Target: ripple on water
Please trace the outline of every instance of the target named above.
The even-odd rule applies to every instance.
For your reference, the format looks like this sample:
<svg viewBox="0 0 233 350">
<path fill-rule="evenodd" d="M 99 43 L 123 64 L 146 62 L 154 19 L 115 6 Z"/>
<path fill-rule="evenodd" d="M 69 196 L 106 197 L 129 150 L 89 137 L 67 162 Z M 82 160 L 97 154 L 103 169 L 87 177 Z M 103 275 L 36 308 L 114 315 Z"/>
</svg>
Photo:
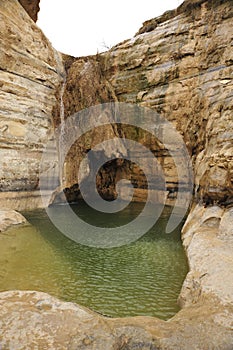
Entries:
<svg viewBox="0 0 233 350">
<path fill-rule="evenodd" d="M 52 225 L 44 211 L 40 210 L 26 213 L 27 218 L 34 225 L 11 229 L 5 234 L 0 234 L 0 290 L 20 289 L 25 290 L 38 290 L 46 292 L 68 301 L 72 301 L 91 308 L 101 313 L 115 317 L 142 315 L 154 316 L 167 319 L 173 316 L 178 310 L 176 301 L 184 279 L 188 270 L 187 263 L 180 239 L 180 228 L 168 235 L 163 232 L 169 216 L 170 209 L 168 208 L 151 231 L 139 240 L 129 245 L 110 249 L 100 249 L 83 246 L 73 242 L 64 236 Z M 140 208 L 140 205 L 132 204 L 130 210 L 119 218 L 115 215 L 118 225 L 125 223 L 125 219 L 136 214 Z M 82 203 L 77 210 L 81 210 L 81 216 L 87 218 L 94 214 Z M 97 219 L 102 222 L 113 221 L 107 215 Z"/>
</svg>

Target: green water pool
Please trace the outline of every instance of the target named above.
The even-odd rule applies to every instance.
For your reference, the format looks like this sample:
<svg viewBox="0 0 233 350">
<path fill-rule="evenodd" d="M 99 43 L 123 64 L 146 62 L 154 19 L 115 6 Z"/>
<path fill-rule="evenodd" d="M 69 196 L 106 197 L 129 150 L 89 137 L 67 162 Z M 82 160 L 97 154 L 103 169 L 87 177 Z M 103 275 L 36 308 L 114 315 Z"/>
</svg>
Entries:
<svg viewBox="0 0 233 350">
<path fill-rule="evenodd" d="M 106 315 L 114 317 L 119 317 L 141 315 L 155 316 L 164 319 L 169 319 L 178 311 L 177 298 L 188 269 L 186 257 L 180 239 L 180 226 L 171 234 L 165 234 L 165 228 L 172 208 L 166 207 L 157 223 L 148 233 L 135 242 L 124 246 L 108 249 L 90 247 L 81 245 L 70 240 L 56 229 L 50 221 L 44 209 L 24 213 L 31 225 L 22 226 L 10 229 L 0 235 L 0 291 L 17 289 L 43 291 L 67 301 L 72 301 Z M 142 208 L 141 204 L 132 203 L 120 214 L 96 214 L 85 203 L 81 202 L 71 207 L 84 220 L 92 219 L 95 224 L 112 226 L 124 224 L 129 220 L 134 218 Z M 56 207 L 60 216 L 63 211 L 62 206 Z"/>
</svg>

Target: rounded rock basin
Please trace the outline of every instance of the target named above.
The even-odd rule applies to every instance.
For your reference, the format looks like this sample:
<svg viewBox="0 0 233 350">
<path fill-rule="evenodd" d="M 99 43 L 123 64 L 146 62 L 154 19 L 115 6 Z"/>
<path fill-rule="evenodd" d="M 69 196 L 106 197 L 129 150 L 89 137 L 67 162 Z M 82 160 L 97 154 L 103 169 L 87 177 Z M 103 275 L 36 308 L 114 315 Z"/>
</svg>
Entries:
<svg viewBox="0 0 233 350">
<path fill-rule="evenodd" d="M 113 317 L 120 317 L 141 315 L 154 316 L 165 320 L 170 318 L 179 311 L 177 300 L 183 282 L 188 270 L 186 256 L 181 243 L 180 234 L 181 226 L 170 234 L 165 234 L 165 228 L 172 208 L 166 206 L 160 218 L 151 230 L 137 241 L 124 246 L 108 249 L 95 248 L 81 245 L 69 239 L 57 230 L 50 221 L 44 210 L 37 210 L 23 213 L 31 224 L 9 229 L 7 232 L 0 234 L 0 291 L 17 289 L 22 290 L 36 290 L 46 292 L 61 299 L 74 302 L 87 307 L 102 314 Z M 92 218 L 94 225 L 120 226 L 133 219 L 142 209 L 142 204 L 132 203 L 123 211 L 119 214 L 97 214 L 83 202 L 71 206 L 84 221 Z M 63 215 L 63 206 L 56 206 L 58 215 Z"/>
</svg>

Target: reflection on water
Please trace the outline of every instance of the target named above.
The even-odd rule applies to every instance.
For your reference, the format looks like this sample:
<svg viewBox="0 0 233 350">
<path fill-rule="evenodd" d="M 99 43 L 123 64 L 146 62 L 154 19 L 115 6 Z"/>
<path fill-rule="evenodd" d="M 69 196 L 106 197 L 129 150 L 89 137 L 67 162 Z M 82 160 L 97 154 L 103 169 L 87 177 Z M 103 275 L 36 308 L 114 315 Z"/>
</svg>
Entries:
<svg viewBox="0 0 233 350">
<path fill-rule="evenodd" d="M 24 213 L 29 221 L 33 226 L 23 226 L 9 230 L 5 233 L 0 235 L 0 290 L 20 289 L 25 290 L 38 290 L 47 292 L 64 300 L 75 302 L 107 315 L 117 317 L 140 315 L 156 316 L 166 320 L 171 317 L 179 310 L 176 301 L 184 279 L 188 270 L 187 263 L 180 239 L 180 227 L 171 234 L 164 233 L 171 209 L 166 207 L 161 217 L 154 227 L 139 240 L 131 244 L 116 248 L 106 249 L 93 248 L 80 245 L 70 240 L 59 232 L 52 224 L 43 210 L 38 210 Z M 92 224 L 113 226 L 125 224 L 142 210 L 142 205 L 133 203 L 120 214 L 98 214 L 81 202 L 72 209 L 80 214 L 78 215 L 86 220 L 92 216 Z M 62 215 L 62 206 L 57 206 L 58 215 Z"/>
</svg>

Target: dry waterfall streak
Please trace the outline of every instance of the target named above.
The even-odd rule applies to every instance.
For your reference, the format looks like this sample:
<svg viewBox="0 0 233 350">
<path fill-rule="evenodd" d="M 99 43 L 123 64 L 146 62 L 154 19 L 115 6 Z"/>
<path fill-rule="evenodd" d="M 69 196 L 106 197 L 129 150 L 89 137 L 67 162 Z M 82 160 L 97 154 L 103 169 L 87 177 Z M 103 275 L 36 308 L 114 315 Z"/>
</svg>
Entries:
<svg viewBox="0 0 233 350">
<path fill-rule="evenodd" d="M 134 189 L 128 179 L 121 179 L 115 184 L 118 196 L 114 201 L 106 201 L 100 196 L 96 187 L 96 176 L 100 168 L 113 159 L 123 159 L 138 165 L 145 175 L 147 182 L 147 199 L 143 210 L 135 219 L 123 226 L 110 228 L 106 227 L 98 227 L 85 222 L 75 214 L 66 200 L 64 208 L 67 218 L 66 222 L 60 219 L 53 207 L 49 206 L 53 194 L 59 185 L 60 171 L 63 167 L 66 156 L 73 144 L 88 132 L 107 125 L 118 125 L 139 128 L 158 140 L 169 153 L 173 160 L 176 169 L 178 181 L 177 197 L 166 228 L 167 233 L 171 232 L 177 227 L 184 217 L 191 202 L 193 190 L 193 177 L 191 159 L 181 136 L 170 122 L 151 109 L 132 104 L 116 102 L 98 105 L 83 110 L 66 119 L 55 132 L 54 136 L 48 143 L 43 153 L 40 168 L 40 187 L 43 203 L 47 213 L 53 223 L 64 235 L 78 243 L 89 246 L 104 248 L 110 248 L 125 245 L 137 240 L 151 229 L 159 218 L 166 203 L 167 195 L 166 180 L 163 168 L 151 151 L 144 146 L 137 140 L 128 139 L 124 136 L 105 140 L 97 145 L 86 154 L 80 165 L 78 174 L 80 191 L 87 204 L 96 210 L 106 213 L 115 213 L 124 209 L 132 201 Z M 56 139 L 62 133 L 66 141 L 62 148 L 62 156 L 57 149 Z M 122 191 L 127 191 L 127 200 L 121 201 L 121 195 Z M 59 160 L 63 159 L 63 164 L 59 164 Z M 150 168 L 150 177 L 147 173 Z"/>
</svg>

